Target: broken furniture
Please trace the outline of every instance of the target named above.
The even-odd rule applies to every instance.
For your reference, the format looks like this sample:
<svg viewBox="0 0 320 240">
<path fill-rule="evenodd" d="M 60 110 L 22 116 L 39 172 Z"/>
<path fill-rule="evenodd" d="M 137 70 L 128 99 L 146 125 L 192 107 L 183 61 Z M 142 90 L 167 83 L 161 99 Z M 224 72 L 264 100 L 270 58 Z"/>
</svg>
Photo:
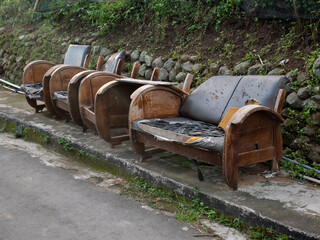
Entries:
<svg viewBox="0 0 320 240">
<path fill-rule="evenodd" d="M 46 106 L 42 103 L 38 103 L 37 101 L 44 102 L 44 93 L 42 92 L 49 93 L 49 85 L 43 86 L 43 80 L 44 76 L 50 68 L 52 72 L 56 68 L 63 66 L 62 64 L 56 65 L 55 63 L 43 60 L 37 60 L 31 62 L 25 66 L 22 79 L 22 83 L 21 88 L 26 94 L 26 99 L 30 106 L 34 108 L 36 112 L 40 111 Z M 87 45 L 73 45 L 71 44 L 68 49 L 65 56 L 64 61 L 64 65 L 82 66 L 86 69 L 88 66 L 90 55 L 89 55 L 91 47 Z"/>
<path fill-rule="evenodd" d="M 110 142 L 112 147 L 119 144 L 123 141 L 129 139 L 128 130 L 125 130 L 125 134 L 119 134 L 111 138 L 111 137 L 110 128 L 128 127 L 128 110 L 130 103 L 130 96 L 137 88 L 141 86 L 141 83 L 137 85 L 134 81 L 140 81 L 144 82 L 146 80 L 139 80 L 131 78 L 127 78 L 128 83 L 118 83 L 116 79 L 120 80 L 125 79 L 109 76 L 98 76 L 92 77 L 90 75 L 82 81 L 79 92 L 79 99 L 80 111 L 85 130 L 87 128 L 91 129 L 98 133 L 104 139 Z M 151 77 L 151 81 L 146 82 L 159 82 L 158 80 L 160 69 L 155 68 Z M 104 137 L 109 135 L 110 137 Z"/>
<path fill-rule="evenodd" d="M 285 91 L 281 89 L 284 85 L 287 79 L 281 76 L 215 76 L 206 81 L 193 91 L 186 99 L 178 92 L 168 87 L 147 85 L 138 89 L 131 95 L 132 100 L 129 111 L 129 120 L 130 136 L 132 147 L 141 157 L 142 161 L 151 156 L 156 149 L 145 150 L 145 144 L 150 145 L 200 161 L 222 167 L 224 178 L 228 186 L 234 189 L 238 188 L 238 168 L 257 163 L 272 160 L 272 171 L 277 171 L 282 154 L 282 138 L 280 128 L 283 119 L 280 115 L 285 96 Z M 225 131 L 217 127 L 223 119 L 227 123 Z M 230 108 L 240 108 L 231 116 L 232 111 L 228 112 Z M 245 105 L 251 103 L 260 105 Z M 229 117 L 229 122 L 225 119 Z"/>
<path fill-rule="evenodd" d="M 90 74 L 107 75 L 111 74 L 113 76 L 120 77 L 122 66 L 124 62 L 125 58 L 125 51 L 121 51 L 112 55 L 101 68 L 99 66 L 100 71 L 86 70 L 80 67 L 68 66 L 63 66 L 55 70 L 50 75 L 46 80 L 48 79 L 49 85 L 50 93 L 46 102 L 51 105 L 54 111 L 55 112 L 51 112 L 58 117 L 69 119 L 71 114 L 72 117 L 73 115 L 73 119 L 77 124 L 82 125 L 79 111 L 78 94 L 80 84 L 83 79 Z M 140 64 L 135 64 L 132 73 L 136 76 L 139 70 Z"/>
<path fill-rule="evenodd" d="M 193 76 L 192 74 L 188 74 L 184 82 L 182 90 L 173 86 L 176 83 L 157 81 L 150 81 L 134 79 L 119 79 L 110 82 L 102 86 L 98 91 L 96 95 L 94 105 L 95 127 L 100 137 L 111 144 L 111 147 L 121 144 L 122 141 L 129 140 L 128 127 L 128 113 L 131 100 L 130 95 L 137 89 L 143 85 L 150 84 L 160 86 L 171 86 L 171 88 L 187 96 L 189 91 Z M 114 131 L 122 127 L 126 129 L 121 133 Z"/>
</svg>

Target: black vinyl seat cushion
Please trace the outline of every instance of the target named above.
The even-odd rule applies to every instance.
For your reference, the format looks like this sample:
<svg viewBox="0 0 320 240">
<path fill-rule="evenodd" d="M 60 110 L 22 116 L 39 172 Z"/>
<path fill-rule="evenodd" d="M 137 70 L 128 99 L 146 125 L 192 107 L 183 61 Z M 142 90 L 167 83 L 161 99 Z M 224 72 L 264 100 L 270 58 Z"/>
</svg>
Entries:
<svg viewBox="0 0 320 240">
<path fill-rule="evenodd" d="M 210 123 L 199 121 L 189 119 L 181 117 L 176 118 L 152 119 L 141 120 L 133 122 L 132 128 L 137 131 L 138 131 L 150 134 L 157 138 L 160 141 L 169 141 L 176 142 L 180 143 L 184 145 L 189 145 L 200 148 L 217 151 L 223 153 L 224 134 L 225 135 L 223 131 L 215 125 Z M 156 129 L 164 130 L 162 135 L 160 130 L 156 136 L 152 130 L 150 131 L 143 126 L 146 125 Z M 177 134 L 177 137 L 169 136 L 166 133 L 171 132 Z"/>
<path fill-rule="evenodd" d="M 25 91 L 26 96 L 30 98 L 31 99 L 41 99 L 42 97 L 42 91 L 43 89 L 41 81 L 40 83 L 27 84 L 23 84 L 21 85 L 21 89 L 24 93 Z"/>
</svg>

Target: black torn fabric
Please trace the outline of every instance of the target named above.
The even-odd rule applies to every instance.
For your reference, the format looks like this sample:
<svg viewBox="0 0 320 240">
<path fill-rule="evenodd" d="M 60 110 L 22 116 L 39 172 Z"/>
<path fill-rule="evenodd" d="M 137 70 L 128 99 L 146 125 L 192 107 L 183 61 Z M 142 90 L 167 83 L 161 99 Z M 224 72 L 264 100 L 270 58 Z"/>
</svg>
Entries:
<svg viewBox="0 0 320 240">
<path fill-rule="evenodd" d="M 42 93 L 43 89 L 42 87 L 42 83 L 40 82 L 41 83 L 26 84 L 22 84 L 21 86 L 21 90 L 31 99 L 38 99 L 42 98 Z"/>
<path fill-rule="evenodd" d="M 166 132 L 161 135 L 154 136 L 160 141 L 176 142 L 180 143 L 184 145 L 189 145 L 200 148 L 205 149 L 217 151 L 223 153 L 224 134 L 223 130 L 222 130 L 213 124 L 200 121 L 197 121 L 181 117 L 176 118 L 154 119 L 147 119 L 133 122 L 132 127 L 134 130 L 147 133 L 153 135 L 142 125 L 147 125 L 156 128 L 172 132 L 179 134 L 184 135 L 186 140 L 189 139 L 188 141 L 181 142 L 181 140 L 177 138 L 177 139 L 166 136 Z"/>
</svg>

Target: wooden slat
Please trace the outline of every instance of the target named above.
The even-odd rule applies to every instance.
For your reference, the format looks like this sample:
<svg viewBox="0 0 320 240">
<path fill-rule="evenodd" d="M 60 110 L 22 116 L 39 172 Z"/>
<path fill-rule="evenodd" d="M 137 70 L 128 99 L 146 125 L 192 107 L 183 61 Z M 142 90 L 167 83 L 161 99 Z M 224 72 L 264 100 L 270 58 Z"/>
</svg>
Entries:
<svg viewBox="0 0 320 240">
<path fill-rule="evenodd" d="M 274 147 L 268 147 L 268 148 L 256 150 L 255 151 L 240 153 L 239 156 L 239 167 L 245 166 L 253 164 L 270 160 L 273 160 L 274 156 L 274 151 L 275 151 Z"/>
<path fill-rule="evenodd" d="M 163 137 L 163 138 L 177 141 L 181 142 L 185 142 L 191 137 L 183 134 L 179 134 L 168 130 L 165 130 L 147 125 L 140 122 L 139 127 L 148 133 L 155 136 Z"/>
<path fill-rule="evenodd" d="M 142 80 L 138 79 L 128 78 L 119 78 L 115 80 L 121 82 L 126 82 L 140 84 L 145 85 L 149 84 L 148 85 L 167 86 L 171 86 L 179 84 L 177 83 L 161 81 Z"/>
<path fill-rule="evenodd" d="M 59 101 L 57 98 L 55 101 L 56 108 L 57 107 L 65 111 L 69 112 L 69 108 L 68 104 L 64 103 L 66 102 Z"/>
<path fill-rule="evenodd" d="M 129 140 L 129 136 L 127 133 L 126 135 L 122 135 L 111 137 L 110 144 L 111 142 L 111 147 L 113 148 L 114 146 L 119 145 L 124 141 L 125 141 Z"/>
<path fill-rule="evenodd" d="M 83 110 L 83 114 L 86 119 L 95 124 L 95 116 L 94 112 L 93 112 L 86 107 L 84 107 Z"/>
</svg>

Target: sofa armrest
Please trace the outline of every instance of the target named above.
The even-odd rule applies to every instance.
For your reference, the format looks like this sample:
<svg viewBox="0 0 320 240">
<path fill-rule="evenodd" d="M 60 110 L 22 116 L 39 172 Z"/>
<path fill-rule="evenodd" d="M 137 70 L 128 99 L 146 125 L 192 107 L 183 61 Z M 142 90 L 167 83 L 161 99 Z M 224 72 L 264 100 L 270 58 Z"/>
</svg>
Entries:
<svg viewBox="0 0 320 240">
<path fill-rule="evenodd" d="M 25 84 L 39 83 L 42 82 L 43 77 L 47 71 L 51 68 L 56 65 L 55 63 L 43 60 L 36 60 L 29 63 L 24 67 L 23 72 L 23 76 L 22 83 Z"/>
<path fill-rule="evenodd" d="M 77 124 L 81 126 L 83 126 L 79 108 L 79 101 L 78 94 L 81 82 L 85 77 L 97 71 L 93 70 L 87 70 L 85 71 L 80 72 L 73 76 L 68 85 L 68 97 L 69 111 L 71 119 Z"/>
<path fill-rule="evenodd" d="M 176 117 L 180 115 L 179 112 L 184 96 L 182 92 L 176 90 L 170 87 L 166 87 L 153 85 L 144 85 L 136 90 L 131 96 L 132 101 L 129 110 L 129 123 L 138 120 L 144 119 L 159 118 Z"/>
<path fill-rule="evenodd" d="M 49 70 L 45 75 L 43 79 L 43 95 L 45 103 L 47 108 L 50 112 L 51 114 L 55 114 L 55 111 L 53 107 L 53 93 L 57 91 L 66 91 L 68 87 L 68 85 L 73 76 L 82 71 L 87 70 L 84 68 L 79 66 L 61 65 L 61 66 L 54 68 L 54 70 L 53 71 Z"/>
<path fill-rule="evenodd" d="M 237 188 L 237 168 L 265 161 L 272 160 L 272 168 L 274 171 L 278 170 L 279 163 L 282 156 L 282 140 L 280 124 L 284 121 L 280 114 L 277 113 L 272 109 L 266 107 L 255 105 L 248 105 L 239 109 L 232 117 L 226 127 L 224 143 L 222 163 L 224 176 L 228 185 L 235 189 Z"/>
<path fill-rule="evenodd" d="M 267 116 L 271 117 L 276 120 L 282 123 L 284 120 L 280 114 L 276 112 L 272 109 L 267 107 L 256 105 L 246 105 L 248 106 L 241 107 L 233 116 L 230 120 L 229 124 L 227 125 L 231 124 L 236 125 L 243 124 L 246 119 L 251 115 L 256 112 L 264 112 Z M 227 128 L 228 130 L 228 125 Z"/>
</svg>

